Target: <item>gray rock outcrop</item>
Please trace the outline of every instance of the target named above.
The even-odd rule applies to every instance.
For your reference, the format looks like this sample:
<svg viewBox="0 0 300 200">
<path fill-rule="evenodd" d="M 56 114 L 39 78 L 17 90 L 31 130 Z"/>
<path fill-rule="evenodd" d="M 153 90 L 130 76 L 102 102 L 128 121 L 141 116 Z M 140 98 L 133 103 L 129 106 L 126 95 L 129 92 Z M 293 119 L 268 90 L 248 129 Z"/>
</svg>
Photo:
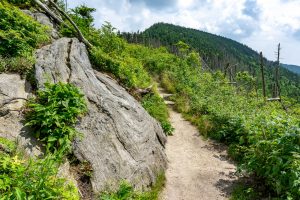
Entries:
<svg viewBox="0 0 300 200">
<path fill-rule="evenodd" d="M 26 83 L 26 81 L 21 79 L 20 75 L 16 74 L 8 74 L 2 73 L 0 76 L 0 136 L 17 142 L 21 146 L 22 146 L 27 154 L 31 156 L 37 156 L 41 154 L 41 146 L 35 138 L 31 136 L 29 128 L 24 127 L 24 118 L 21 111 L 26 99 L 27 99 L 30 94 L 30 85 Z"/>
<path fill-rule="evenodd" d="M 109 186 L 115 189 L 119 184 L 120 180 L 125 179 L 138 188 L 144 188 L 154 183 L 157 175 L 165 169 L 167 163 L 164 151 L 164 145 L 166 141 L 166 137 L 158 122 L 152 118 L 132 96 L 127 93 L 125 89 L 118 85 L 116 81 L 105 75 L 92 69 L 85 46 L 76 39 L 62 38 L 37 51 L 36 56 L 36 77 L 39 87 L 42 88 L 45 82 L 57 83 L 58 81 L 71 83 L 79 87 L 85 95 L 88 106 L 88 113 L 81 119 L 76 128 L 79 132 L 83 133 L 83 139 L 78 139 L 74 142 L 73 147 L 75 156 L 81 161 L 86 160 L 90 163 L 93 169 L 92 186 L 95 193 L 99 192 Z"/>
</svg>

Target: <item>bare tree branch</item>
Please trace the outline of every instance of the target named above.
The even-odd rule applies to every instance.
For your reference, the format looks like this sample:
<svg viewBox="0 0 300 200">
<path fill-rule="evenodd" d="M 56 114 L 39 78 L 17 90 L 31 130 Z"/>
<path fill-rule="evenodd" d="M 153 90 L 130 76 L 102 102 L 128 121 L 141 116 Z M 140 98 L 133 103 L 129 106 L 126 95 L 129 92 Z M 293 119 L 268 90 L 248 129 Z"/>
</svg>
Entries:
<svg viewBox="0 0 300 200">
<path fill-rule="evenodd" d="M 134 91 L 138 94 L 142 95 L 142 96 L 147 94 L 150 93 L 151 93 L 153 85 L 150 85 L 150 86 L 144 89 L 139 88 L 135 90 L 137 91 Z"/>
<path fill-rule="evenodd" d="M 59 24 L 63 24 L 67 26 L 61 18 L 60 18 L 54 13 L 43 3 L 39 0 L 33 0 L 34 3 L 40 8 L 44 11 Z"/>
<path fill-rule="evenodd" d="M 48 1 L 54 6 L 55 10 L 56 9 L 70 22 L 77 32 L 78 36 L 80 41 L 84 43 L 88 48 L 91 48 L 92 46 L 92 44 L 85 38 L 80 30 L 73 20 L 69 17 L 67 13 L 64 11 L 56 4 L 51 0 Z"/>
</svg>

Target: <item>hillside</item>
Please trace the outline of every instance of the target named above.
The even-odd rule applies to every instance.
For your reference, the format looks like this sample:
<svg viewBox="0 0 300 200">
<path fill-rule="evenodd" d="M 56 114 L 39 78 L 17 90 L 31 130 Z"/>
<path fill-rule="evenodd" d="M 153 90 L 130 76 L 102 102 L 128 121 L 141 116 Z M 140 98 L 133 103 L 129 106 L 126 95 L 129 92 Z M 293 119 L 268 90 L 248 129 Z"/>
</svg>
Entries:
<svg viewBox="0 0 300 200">
<path fill-rule="evenodd" d="M 164 23 L 156 23 L 143 32 L 138 34 L 136 33 L 128 34 L 130 33 L 123 33 L 122 36 L 130 42 L 141 43 L 148 45 L 155 46 L 166 45 L 174 53 L 178 53 L 177 47 L 175 45 L 181 40 L 197 51 L 212 70 L 220 70 L 224 72 L 226 66 L 233 66 L 232 69 L 228 69 L 227 74 L 229 77 L 232 73 L 232 79 L 235 80 L 236 74 L 240 71 L 248 71 L 253 77 L 257 78 L 259 88 L 261 88 L 261 71 L 259 63 L 259 53 L 245 45 L 230 39 L 195 29 Z M 300 94 L 300 76 L 282 67 L 280 68 L 281 82 L 281 89 L 283 94 L 290 97 L 299 98 Z M 264 58 L 266 80 L 267 84 L 267 90 L 268 96 L 272 96 L 272 84 L 274 84 L 274 76 L 276 63 L 268 60 Z"/>
<path fill-rule="evenodd" d="M 200 54 L 201 48 L 179 41 L 175 44 L 163 46 L 160 38 L 155 38 L 144 33 L 122 34 L 130 43 L 123 39 L 108 21 L 99 28 L 94 27 L 93 9 L 84 5 L 68 10 L 61 0 L 58 6 L 54 1 L 24 0 L 0 1 L 0 193 L 1 199 L 132 200 L 159 200 L 162 194 L 165 200 L 199 199 L 207 200 L 216 199 L 232 200 L 281 199 L 298 200 L 300 195 L 300 105 L 297 99 L 299 89 L 296 80 L 299 76 L 281 69 L 281 98 L 270 101 L 262 93 L 256 52 L 231 40 L 205 33 L 207 45 L 201 53 L 212 70 L 208 69 Z M 271 95 L 274 69 L 265 59 L 268 95 Z M 174 32 L 171 38 L 189 38 L 188 33 Z M 236 67 L 224 70 L 227 65 Z M 158 24 L 163 31 L 165 24 Z"/>
<path fill-rule="evenodd" d="M 285 64 L 281 64 L 281 66 L 289 70 L 290 71 L 291 71 L 295 73 L 300 74 L 300 66 L 294 65 Z"/>
</svg>

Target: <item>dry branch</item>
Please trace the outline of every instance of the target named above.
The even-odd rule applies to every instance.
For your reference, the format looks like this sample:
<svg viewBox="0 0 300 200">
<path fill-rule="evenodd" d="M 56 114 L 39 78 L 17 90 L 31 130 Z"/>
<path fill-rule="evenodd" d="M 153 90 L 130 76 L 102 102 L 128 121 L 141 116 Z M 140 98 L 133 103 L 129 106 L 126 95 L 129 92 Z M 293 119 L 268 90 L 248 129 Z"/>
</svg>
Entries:
<svg viewBox="0 0 300 200">
<path fill-rule="evenodd" d="M 70 22 L 75 29 L 78 35 L 80 41 L 84 43 L 88 48 L 91 48 L 92 47 L 92 43 L 91 45 L 88 40 L 84 37 L 82 33 L 74 21 L 70 18 L 66 12 L 61 9 L 58 5 L 51 0 L 48 1 L 54 6 L 55 10 L 56 9 Z"/>
<path fill-rule="evenodd" d="M 33 0 L 34 3 L 45 12 L 59 24 L 63 24 L 66 25 L 62 19 L 60 18 L 48 8 L 45 4 L 38 0 Z"/>
<path fill-rule="evenodd" d="M 150 86 L 144 89 L 139 89 L 141 88 L 136 89 L 135 93 L 142 95 L 142 96 L 148 94 L 152 92 L 153 85 L 150 85 Z"/>
</svg>

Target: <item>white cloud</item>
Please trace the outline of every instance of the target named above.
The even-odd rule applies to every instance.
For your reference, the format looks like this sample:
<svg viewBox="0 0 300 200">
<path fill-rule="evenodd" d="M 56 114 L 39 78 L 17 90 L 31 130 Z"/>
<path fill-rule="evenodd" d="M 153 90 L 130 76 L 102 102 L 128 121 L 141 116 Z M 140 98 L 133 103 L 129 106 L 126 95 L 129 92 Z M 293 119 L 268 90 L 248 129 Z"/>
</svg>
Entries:
<svg viewBox="0 0 300 200">
<path fill-rule="evenodd" d="M 101 0 L 74 0 L 70 3 L 71 7 L 84 3 L 89 6 L 97 8 L 95 16 L 96 20 L 95 24 L 99 27 L 105 21 L 111 22 L 113 26 L 122 31 L 132 31 L 143 30 L 156 22 L 166 22 L 202 30 L 232 38 L 244 43 L 258 51 L 263 51 L 269 59 L 274 59 L 274 53 L 277 42 L 281 42 L 283 47 L 282 55 L 284 62 L 294 64 L 300 65 L 300 58 L 296 55 L 300 50 L 300 1 L 298 0 L 173 0 L 169 0 L 162 4 L 161 0 L 111 0 L 107 1 Z"/>
</svg>

